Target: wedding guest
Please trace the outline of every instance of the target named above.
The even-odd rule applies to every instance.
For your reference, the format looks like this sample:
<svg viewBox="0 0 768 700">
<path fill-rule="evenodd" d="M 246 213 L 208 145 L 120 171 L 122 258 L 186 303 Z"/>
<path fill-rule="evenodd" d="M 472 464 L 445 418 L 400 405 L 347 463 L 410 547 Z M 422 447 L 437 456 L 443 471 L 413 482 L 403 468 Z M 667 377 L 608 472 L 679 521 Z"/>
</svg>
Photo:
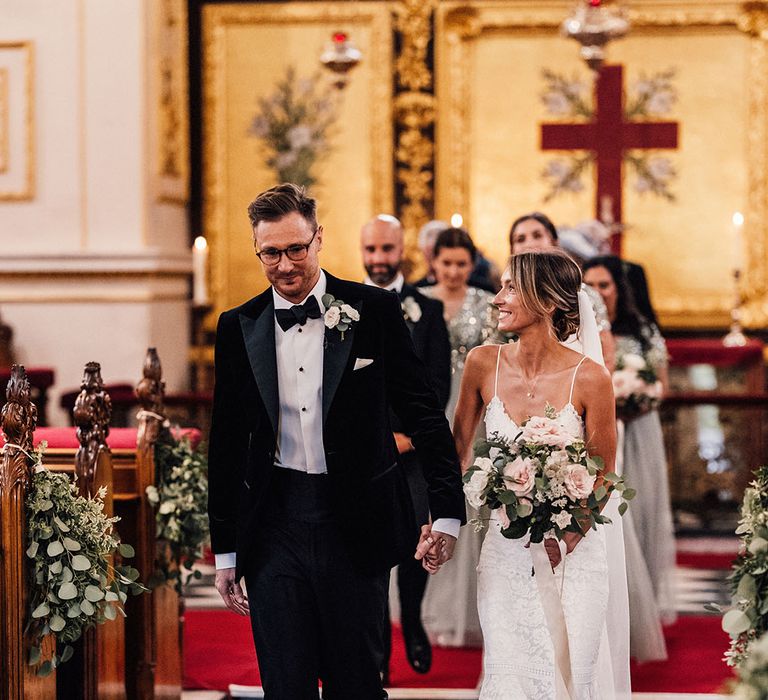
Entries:
<svg viewBox="0 0 768 700">
<path fill-rule="evenodd" d="M 663 622 L 671 622 L 675 616 L 672 584 L 675 562 L 675 540 L 668 482 L 668 471 L 658 410 L 652 409 L 626 422 L 623 453 L 624 473 L 627 481 L 638 493 L 631 506 L 632 517 L 640 545 L 651 579 L 657 605 Z M 663 386 L 667 386 L 667 371 L 668 357 L 664 340 L 657 326 L 641 315 L 637 310 L 625 276 L 622 261 L 614 256 L 600 256 L 587 261 L 584 267 L 584 280 L 600 293 L 606 305 L 615 338 L 618 358 L 630 354 L 641 355 L 653 369 Z"/>
<path fill-rule="evenodd" d="M 497 332 L 498 315 L 491 293 L 468 285 L 476 250 L 468 231 L 457 228 L 448 228 L 439 234 L 435 243 L 433 264 L 436 280 L 435 286 L 421 288 L 422 293 L 442 301 L 451 344 L 452 360 L 452 376 L 450 396 L 446 413 L 452 423 L 467 354 L 472 348 L 487 343 L 504 342 L 505 338 Z M 464 532 L 451 561 L 445 567 L 445 575 L 430 580 L 423 607 L 423 620 L 430 636 L 439 646 L 478 646 L 482 644 L 476 601 L 476 568 L 482 541 L 481 535 L 469 530 Z"/>
<path fill-rule="evenodd" d="M 545 250 L 550 250 L 559 246 L 558 232 L 552 221 L 544 214 L 540 212 L 533 212 L 518 217 L 513 223 L 510 229 L 509 238 L 510 250 L 512 254 Z M 610 331 L 610 325 L 604 305 L 599 294 L 597 294 L 586 285 L 582 285 L 582 291 L 588 294 L 598 328 L 601 346 L 602 361 L 609 370 L 613 370 L 614 362 L 614 341 Z M 595 354 L 585 347 L 584 352 L 591 356 Z"/>
<path fill-rule="evenodd" d="M 428 298 L 412 285 L 407 284 L 401 271 L 404 252 L 403 227 L 397 218 L 387 215 L 380 215 L 364 225 L 361 231 L 361 253 L 367 276 L 364 283 L 391 291 L 398 295 L 405 320 L 411 335 L 416 353 L 426 369 L 427 377 L 442 407 L 446 406 L 449 397 L 451 381 L 451 348 L 443 313 L 443 305 L 439 300 Z M 397 566 L 397 590 L 390 593 L 391 608 L 398 609 L 407 658 L 412 668 L 419 673 L 428 673 L 432 660 L 431 646 L 421 621 L 421 606 L 429 575 L 419 561 L 409 555 Z M 405 471 L 418 522 L 426 522 L 429 518 L 427 487 L 422 468 L 409 436 L 403 432 L 402 423 L 392 411 L 391 422 L 399 454 L 399 460 Z M 382 665 L 384 684 L 388 685 L 391 650 L 391 630 L 388 615 L 385 621 L 385 656 Z"/>
</svg>

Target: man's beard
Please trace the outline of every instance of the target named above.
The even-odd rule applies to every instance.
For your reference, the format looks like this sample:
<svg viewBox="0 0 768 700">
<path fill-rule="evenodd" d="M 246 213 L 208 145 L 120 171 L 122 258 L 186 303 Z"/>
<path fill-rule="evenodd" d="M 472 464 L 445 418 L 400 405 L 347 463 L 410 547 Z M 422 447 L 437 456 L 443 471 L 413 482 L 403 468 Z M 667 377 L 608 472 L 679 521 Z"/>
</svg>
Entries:
<svg viewBox="0 0 768 700">
<path fill-rule="evenodd" d="M 394 280 L 398 273 L 400 268 L 399 264 L 395 265 L 378 264 L 376 265 L 365 266 L 366 272 L 373 283 L 379 286 L 385 286 L 389 284 Z"/>
</svg>

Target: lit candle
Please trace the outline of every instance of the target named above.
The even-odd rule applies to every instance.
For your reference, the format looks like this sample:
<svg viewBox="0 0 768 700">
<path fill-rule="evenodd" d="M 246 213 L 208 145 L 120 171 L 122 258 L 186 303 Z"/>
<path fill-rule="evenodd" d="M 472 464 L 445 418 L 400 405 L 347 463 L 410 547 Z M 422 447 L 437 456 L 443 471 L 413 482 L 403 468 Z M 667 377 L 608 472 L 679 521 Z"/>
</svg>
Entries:
<svg viewBox="0 0 768 700">
<path fill-rule="evenodd" d="M 732 222 L 734 258 L 733 263 L 734 270 L 742 270 L 744 257 L 743 235 L 744 217 L 741 212 L 737 211 L 732 215 Z"/>
<path fill-rule="evenodd" d="M 194 241 L 192 253 L 193 281 L 193 304 L 196 306 L 204 306 L 208 304 L 207 274 L 208 254 L 208 248 L 206 239 L 202 236 L 197 236 Z"/>
<path fill-rule="evenodd" d="M 460 228 L 463 223 L 463 219 L 462 215 L 458 213 L 454 213 L 450 219 L 451 226 L 454 228 Z"/>
</svg>

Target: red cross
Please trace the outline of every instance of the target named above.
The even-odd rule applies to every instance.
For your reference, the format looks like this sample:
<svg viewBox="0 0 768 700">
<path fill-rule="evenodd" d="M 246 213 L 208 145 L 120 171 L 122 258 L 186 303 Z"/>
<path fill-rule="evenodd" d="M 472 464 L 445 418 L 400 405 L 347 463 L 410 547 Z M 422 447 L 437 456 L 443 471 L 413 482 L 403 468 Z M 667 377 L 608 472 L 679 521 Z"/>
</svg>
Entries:
<svg viewBox="0 0 768 700">
<path fill-rule="evenodd" d="M 622 220 L 622 165 L 624 151 L 631 149 L 676 149 L 678 145 L 678 124 L 674 122 L 629 122 L 624 119 L 623 67 L 619 65 L 603 67 L 596 81 L 595 90 L 595 114 L 593 122 L 573 124 L 542 124 L 541 129 L 541 150 L 590 150 L 594 153 L 597 175 L 597 183 L 595 197 L 595 217 L 600 219 L 600 204 L 604 197 L 610 197 L 613 209 L 613 220 L 619 224 Z M 621 241 L 618 235 L 612 240 L 612 247 L 616 253 L 620 252 Z"/>
</svg>

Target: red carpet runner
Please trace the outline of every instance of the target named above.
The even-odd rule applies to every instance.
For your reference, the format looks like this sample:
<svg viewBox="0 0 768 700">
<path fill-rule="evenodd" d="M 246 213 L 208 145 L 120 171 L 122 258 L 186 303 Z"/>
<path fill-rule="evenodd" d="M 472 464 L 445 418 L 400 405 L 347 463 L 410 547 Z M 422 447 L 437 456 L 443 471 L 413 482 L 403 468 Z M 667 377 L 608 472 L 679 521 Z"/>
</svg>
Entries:
<svg viewBox="0 0 768 700">
<path fill-rule="evenodd" d="M 226 690 L 229 684 L 260 685 L 259 677 L 248 619 L 223 610 L 192 610 L 185 613 L 184 650 L 184 688 L 190 689 Z M 705 693 L 717 691 L 731 674 L 730 669 L 721 660 L 728 643 L 727 635 L 721 631 L 719 616 L 683 616 L 665 631 L 670 656 L 668 662 L 654 662 L 632 667 L 633 690 L 640 692 L 666 691 L 670 692 Z M 394 687 L 472 688 L 476 685 L 481 665 L 481 651 L 472 649 L 435 649 L 432 671 L 427 675 L 414 674 L 406 662 L 400 630 L 394 630 L 391 678 Z"/>
</svg>

